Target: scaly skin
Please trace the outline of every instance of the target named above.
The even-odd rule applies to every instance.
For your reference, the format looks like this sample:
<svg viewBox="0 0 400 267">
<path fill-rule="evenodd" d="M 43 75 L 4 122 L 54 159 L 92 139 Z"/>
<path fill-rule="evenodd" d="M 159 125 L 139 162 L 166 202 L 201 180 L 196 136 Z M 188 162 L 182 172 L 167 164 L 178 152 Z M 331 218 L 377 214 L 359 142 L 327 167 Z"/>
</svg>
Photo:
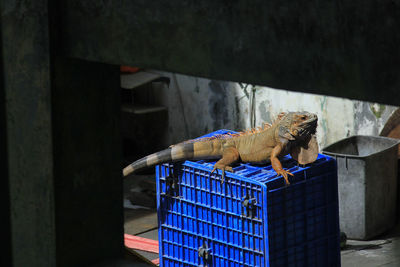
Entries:
<svg viewBox="0 0 400 267">
<path fill-rule="evenodd" d="M 281 113 L 272 125 L 265 125 L 263 129 L 253 130 L 245 133 L 221 135 L 215 138 L 206 138 L 189 141 L 172 146 L 165 150 L 153 154 L 138 160 L 124 168 L 123 175 L 126 176 L 141 169 L 167 162 L 175 162 L 177 161 L 220 158 L 215 164 L 212 172 L 218 169 L 222 170 L 222 182 L 224 181 L 225 171 L 233 171 L 231 165 L 236 161 L 260 163 L 261 162 L 271 162 L 272 168 L 276 171 L 277 175 L 282 175 L 287 185 L 289 182 L 288 175 L 294 175 L 283 168 L 279 158 L 289 153 L 302 164 L 306 164 L 315 161 L 318 153 L 318 147 L 316 143 L 315 135 L 317 124 L 317 115 L 306 112 L 291 112 L 289 113 Z"/>
</svg>

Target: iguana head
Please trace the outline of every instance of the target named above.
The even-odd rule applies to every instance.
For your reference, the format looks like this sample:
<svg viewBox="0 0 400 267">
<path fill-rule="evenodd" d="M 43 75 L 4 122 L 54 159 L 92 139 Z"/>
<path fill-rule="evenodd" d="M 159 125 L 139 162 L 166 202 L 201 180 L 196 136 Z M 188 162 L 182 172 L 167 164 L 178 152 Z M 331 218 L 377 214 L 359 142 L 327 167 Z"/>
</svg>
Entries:
<svg viewBox="0 0 400 267">
<path fill-rule="evenodd" d="M 318 146 L 315 134 L 317 126 L 318 119 L 317 115 L 312 113 L 306 112 L 290 112 L 288 113 L 281 113 L 278 117 L 277 123 L 279 123 L 279 128 L 278 133 L 280 138 L 282 142 L 289 143 L 289 147 L 291 156 L 301 164 L 307 164 L 315 161 L 318 155 Z"/>
</svg>

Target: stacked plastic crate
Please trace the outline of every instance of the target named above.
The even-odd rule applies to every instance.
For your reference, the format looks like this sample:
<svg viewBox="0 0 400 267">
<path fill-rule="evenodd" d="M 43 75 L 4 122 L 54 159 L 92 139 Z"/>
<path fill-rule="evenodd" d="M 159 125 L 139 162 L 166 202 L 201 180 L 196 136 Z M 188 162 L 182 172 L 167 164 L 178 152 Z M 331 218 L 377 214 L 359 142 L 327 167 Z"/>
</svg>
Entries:
<svg viewBox="0 0 400 267">
<path fill-rule="evenodd" d="M 332 158 L 320 154 L 312 165 L 301 167 L 288 156 L 282 160 L 283 166 L 291 171 L 294 175 L 289 186 L 285 185 L 282 176 L 277 177 L 271 166 L 244 164 L 240 164 L 233 168 L 235 173 L 226 172 L 225 182 L 221 185 L 221 174 L 210 174 L 215 161 L 187 161 L 181 164 L 166 164 L 156 167 L 159 224 L 160 266 L 335 266 L 340 266 L 340 259 L 337 178 L 336 163 Z M 229 132 L 223 129 L 207 136 Z"/>
</svg>

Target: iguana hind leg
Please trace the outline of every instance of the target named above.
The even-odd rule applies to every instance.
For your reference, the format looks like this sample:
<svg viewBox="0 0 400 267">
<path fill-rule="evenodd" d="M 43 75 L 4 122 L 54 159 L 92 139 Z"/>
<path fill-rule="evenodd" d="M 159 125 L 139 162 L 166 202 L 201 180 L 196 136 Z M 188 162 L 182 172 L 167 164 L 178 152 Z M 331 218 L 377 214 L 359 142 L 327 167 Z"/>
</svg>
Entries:
<svg viewBox="0 0 400 267">
<path fill-rule="evenodd" d="M 221 183 L 225 182 L 224 181 L 225 175 L 225 171 L 228 171 L 233 172 L 233 170 L 231 166 L 230 165 L 235 162 L 239 159 L 239 153 L 235 147 L 229 147 L 225 149 L 224 149 L 222 158 L 218 161 L 215 164 L 213 169 L 211 173 L 218 169 L 222 170 L 222 174 Z"/>
</svg>

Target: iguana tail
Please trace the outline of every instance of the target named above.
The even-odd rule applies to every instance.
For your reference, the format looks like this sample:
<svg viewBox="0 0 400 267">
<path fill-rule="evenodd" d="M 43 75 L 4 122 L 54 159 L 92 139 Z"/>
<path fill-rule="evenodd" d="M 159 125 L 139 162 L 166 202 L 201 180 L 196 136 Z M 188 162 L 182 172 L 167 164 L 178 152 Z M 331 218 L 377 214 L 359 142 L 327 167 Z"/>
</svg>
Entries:
<svg viewBox="0 0 400 267">
<path fill-rule="evenodd" d="M 218 149 L 218 141 L 206 141 L 204 142 L 196 142 L 182 143 L 172 146 L 169 148 L 155 153 L 147 156 L 136 161 L 132 163 L 123 169 L 123 177 L 127 176 L 130 174 L 149 167 L 168 162 L 174 162 L 193 159 L 218 158 L 216 157 L 221 156 L 220 149 Z"/>
</svg>

